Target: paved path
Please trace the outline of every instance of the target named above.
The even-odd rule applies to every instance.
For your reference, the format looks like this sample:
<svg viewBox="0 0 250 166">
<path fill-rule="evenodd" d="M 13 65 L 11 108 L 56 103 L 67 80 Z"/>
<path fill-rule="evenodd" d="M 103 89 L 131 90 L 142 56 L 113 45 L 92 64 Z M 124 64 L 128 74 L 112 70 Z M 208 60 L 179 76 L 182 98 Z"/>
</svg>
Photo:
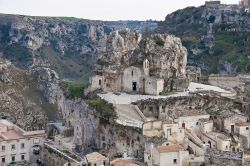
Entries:
<svg viewBox="0 0 250 166">
<path fill-rule="evenodd" d="M 113 92 L 109 92 L 105 94 L 98 94 L 98 96 L 99 96 L 103 99 L 110 103 L 115 104 L 113 105 L 120 104 L 130 104 L 137 101 L 141 100 L 152 99 L 162 99 L 171 97 L 186 96 L 188 95 L 188 92 L 177 92 L 177 93 L 166 96 L 162 96 L 144 95 L 134 94 L 120 93 L 120 95 L 114 94 Z"/>
<path fill-rule="evenodd" d="M 187 96 L 188 94 L 188 92 L 181 92 L 167 96 L 161 96 L 143 95 L 133 94 L 121 93 L 118 95 L 111 92 L 109 92 L 105 94 L 98 94 L 101 98 L 114 105 L 118 116 L 117 123 L 121 124 L 125 126 L 130 126 L 135 127 L 142 128 L 142 125 L 145 121 L 146 120 L 142 118 L 145 118 L 142 113 L 138 113 L 138 111 L 141 111 L 134 108 L 137 107 L 131 104 L 132 103 L 140 100 L 153 99 L 161 99 L 172 97 L 183 96 Z"/>
</svg>

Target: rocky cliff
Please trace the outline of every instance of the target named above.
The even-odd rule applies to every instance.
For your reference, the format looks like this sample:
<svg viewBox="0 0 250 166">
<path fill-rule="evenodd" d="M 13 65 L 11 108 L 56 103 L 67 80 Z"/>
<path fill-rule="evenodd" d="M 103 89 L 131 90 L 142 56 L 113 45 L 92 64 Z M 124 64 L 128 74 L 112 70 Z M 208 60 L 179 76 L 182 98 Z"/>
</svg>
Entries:
<svg viewBox="0 0 250 166">
<path fill-rule="evenodd" d="M 56 71 L 61 78 L 80 79 L 78 78 L 88 79 L 88 76 L 91 74 L 97 53 L 104 50 L 106 46 L 107 35 L 115 29 L 129 28 L 133 28 L 139 31 L 145 31 L 145 26 L 146 22 L 134 21 L 129 21 L 109 22 L 80 19 L 68 17 L 63 18 L 63 17 L 58 18 L 54 17 L 37 17 L 14 15 L 10 15 L 0 14 L 0 50 L 3 54 L 3 57 L 8 59 L 18 67 L 27 68 L 37 66 L 43 66 L 48 67 Z M 157 24 L 149 21 L 147 24 L 153 29 Z"/>
<path fill-rule="evenodd" d="M 57 106 L 51 103 L 45 98 L 43 94 L 39 89 L 39 84 L 38 77 L 40 76 L 33 72 L 23 70 L 17 68 L 8 61 L 6 60 L 0 59 L 0 118 L 9 120 L 17 124 L 27 130 L 38 129 L 45 128 L 47 122 L 49 121 L 58 119 L 59 115 L 57 111 Z"/>
<path fill-rule="evenodd" d="M 217 5 L 213 6 L 190 7 L 180 10 L 166 16 L 165 21 L 159 22 L 158 25 L 158 32 L 165 33 L 171 33 L 181 38 L 184 46 L 188 49 L 189 56 L 188 61 L 189 64 L 198 66 L 202 68 L 203 72 L 208 73 L 226 73 L 230 74 L 241 73 L 246 73 L 250 70 L 249 47 L 249 27 L 250 23 L 249 18 L 249 13 L 246 12 L 237 5 Z"/>
<path fill-rule="evenodd" d="M 135 31 L 128 29 L 123 29 L 125 30 L 116 31 L 110 34 L 108 37 L 106 45 L 106 51 L 102 54 L 100 56 L 98 60 L 98 64 L 105 68 L 119 69 L 133 65 L 141 65 L 145 59 L 148 59 L 150 68 L 151 75 L 158 76 L 167 76 L 167 72 L 175 70 L 176 76 L 184 76 L 185 78 L 187 59 L 187 51 L 185 47 L 183 47 L 180 39 L 172 35 L 164 34 L 157 34 L 143 35 Z"/>
</svg>

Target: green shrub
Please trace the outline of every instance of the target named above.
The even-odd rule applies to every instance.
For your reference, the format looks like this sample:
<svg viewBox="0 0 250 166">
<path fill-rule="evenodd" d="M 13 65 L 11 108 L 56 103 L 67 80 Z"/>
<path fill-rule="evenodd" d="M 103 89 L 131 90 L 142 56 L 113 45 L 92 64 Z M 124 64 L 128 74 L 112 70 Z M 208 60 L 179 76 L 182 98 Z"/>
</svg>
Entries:
<svg viewBox="0 0 250 166">
<path fill-rule="evenodd" d="M 87 85 L 83 82 L 63 81 L 62 83 L 61 81 L 61 86 L 62 86 L 67 89 L 67 97 L 71 99 L 78 98 L 84 98 L 84 90 L 86 86 Z"/>
<path fill-rule="evenodd" d="M 88 99 L 86 102 L 91 106 L 95 108 L 100 114 L 103 120 L 104 119 L 105 121 L 112 120 L 113 120 L 117 118 L 117 115 L 112 104 L 109 103 L 97 96 L 91 99 Z"/>
</svg>

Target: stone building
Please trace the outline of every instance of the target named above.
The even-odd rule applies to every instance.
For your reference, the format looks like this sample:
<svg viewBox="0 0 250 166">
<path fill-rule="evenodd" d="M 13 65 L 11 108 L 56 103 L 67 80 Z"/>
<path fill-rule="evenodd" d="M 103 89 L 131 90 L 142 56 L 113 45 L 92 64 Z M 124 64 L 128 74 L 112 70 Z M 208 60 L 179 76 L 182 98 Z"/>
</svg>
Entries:
<svg viewBox="0 0 250 166">
<path fill-rule="evenodd" d="M 205 144 L 210 148 L 212 148 L 222 151 L 231 151 L 230 146 L 231 148 L 231 141 L 232 141 L 230 137 L 225 135 L 226 134 L 221 133 L 211 132 L 204 134 L 202 139 Z"/>
<path fill-rule="evenodd" d="M 168 140 L 172 142 L 179 143 L 183 143 L 185 135 L 184 130 L 184 129 L 179 127 L 177 123 L 175 123 L 168 121 L 152 121 L 144 123 L 143 128 L 143 135 L 149 137 L 162 137 L 162 136 Z"/>
<path fill-rule="evenodd" d="M 199 127 L 201 132 L 204 133 L 212 132 L 214 129 L 213 125 L 213 121 L 210 119 L 200 119 L 197 123 L 197 124 Z"/>
<path fill-rule="evenodd" d="M 40 150 L 41 150 L 46 136 L 44 130 L 34 131 L 25 131 L 17 126 L 6 120 L 0 120 L 0 164 L 3 165 L 8 165 L 11 163 L 25 164 L 25 161 L 29 163 L 34 163 L 36 159 L 40 159 Z"/>
<path fill-rule="evenodd" d="M 242 139 L 241 143 L 242 145 L 241 146 L 246 149 L 250 149 L 250 123 L 248 122 L 244 122 L 240 123 L 237 123 L 235 126 L 235 134 L 239 136 L 238 137 L 240 138 L 241 141 Z"/>
<path fill-rule="evenodd" d="M 128 67 L 123 70 L 118 72 L 110 71 L 103 72 L 102 75 L 96 75 L 91 78 L 90 83 L 90 87 L 91 91 L 93 91 L 97 89 L 101 89 L 104 91 L 122 92 L 120 91 L 129 92 L 135 92 L 144 94 L 159 95 L 164 89 L 164 79 L 155 77 L 150 77 L 149 74 L 149 60 L 145 59 L 142 66 L 132 66 Z"/>
<path fill-rule="evenodd" d="M 145 37 L 143 37 L 138 33 L 128 29 L 123 29 L 125 30 L 115 31 L 109 35 L 106 46 L 106 51 L 103 52 L 98 59 L 95 74 L 90 80 L 90 87 L 85 92 L 93 91 L 97 89 L 101 89 L 104 91 L 109 91 L 118 92 L 122 91 L 129 92 L 135 92 L 143 94 L 159 95 L 167 85 L 172 83 L 171 79 L 181 78 L 186 79 L 187 50 L 182 45 L 180 39 L 171 35 L 163 34 L 156 34 Z M 181 83 L 180 86 L 184 86 Z"/>
<path fill-rule="evenodd" d="M 211 116 L 208 114 L 196 114 L 195 113 L 191 114 L 187 115 L 188 114 L 178 117 L 180 118 L 176 119 L 178 122 L 179 127 L 184 128 L 190 129 L 192 130 L 196 128 L 199 121 L 199 120 L 203 119 L 207 119 Z"/>
<path fill-rule="evenodd" d="M 235 126 L 237 123 L 246 122 L 248 118 L 245 116 L 241 114 L 236 113 L 231 111 L 225 111 L 221 112 L 220 116 L 214 116 L 214 125 L 218 131 L 221 130 L 223 130 L 228 133 L 232 133 L 232 135 L 235 131 Z"/>
<path fill-rule="evenodd" d="M 199 67 L 191 66 L 187 66 L 186 71 L 186 77 L 188 78 L 189 82 L 200 82 L 201 80 L 202 75 L 201 73 L 201 69 Z"/>
<path fill-rule="evenodd" d="M 207 7 L 215 7 L 221 5 L 221 1 L 215 1 L 211 0 L 213 1 L 206 1 L 205 4 Z"/>
<path fill-rule="evenodd" d="M 181 145 L 176 144 L 168 145 L 164 145 L 155 147 L 154 144 L 150 144 L 149 146 L 146 146 L 144 157 L 146 162 L 148 166 L 166 166 L 164 165 L 172 166 L 176 166 L 174 165 L 181 166 L 186 166 L 190 163 L 188 162 L 189 156 L 189 152 L 183 149 Z"/>
</svg>

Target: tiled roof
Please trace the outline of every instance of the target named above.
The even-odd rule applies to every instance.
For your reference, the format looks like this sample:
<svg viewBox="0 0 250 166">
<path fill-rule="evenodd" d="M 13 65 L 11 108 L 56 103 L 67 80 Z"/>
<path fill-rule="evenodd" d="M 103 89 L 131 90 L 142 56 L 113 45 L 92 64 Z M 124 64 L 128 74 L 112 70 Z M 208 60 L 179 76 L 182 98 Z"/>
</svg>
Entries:
<svg viewBox="0 0 250 166">
<path fill-rule="evenodd" d="M 237 124 L 240 126 L 250 126 L 250 122 L 242 122 Z"/>
<path fill-rule="evenodd" d="M 176 145 L 161 146 L 158 147 L 159 152 L 161 153 L 176 152 L 180 151 L 181 147 L 181 146 L 176 144 Z"/>
<path fill-rule="evenodd" d="M 97 152 L 94 152 L 86 155 L 88 162 L 93 162 L 105 160 L 108 159 L 106 157 Z"/>
</svg>

